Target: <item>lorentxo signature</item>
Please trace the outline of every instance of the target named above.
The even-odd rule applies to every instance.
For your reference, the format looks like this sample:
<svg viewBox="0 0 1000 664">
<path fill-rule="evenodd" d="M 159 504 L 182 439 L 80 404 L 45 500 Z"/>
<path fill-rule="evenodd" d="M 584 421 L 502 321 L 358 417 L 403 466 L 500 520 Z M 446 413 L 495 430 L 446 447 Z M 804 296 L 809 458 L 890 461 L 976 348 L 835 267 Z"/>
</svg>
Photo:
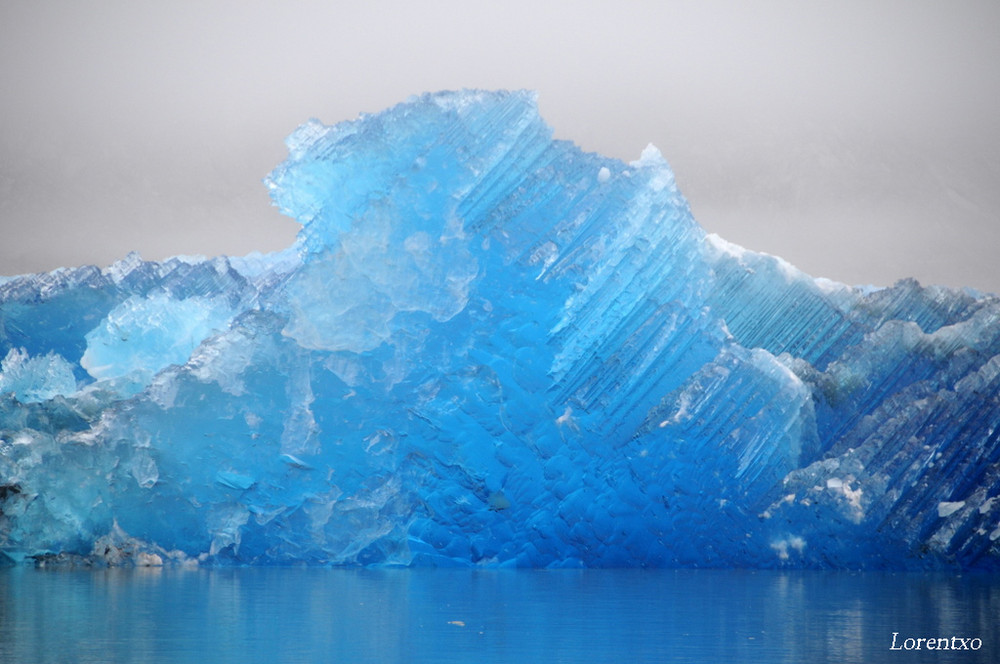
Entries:
<svg viewBox="0 0 1000 664">
<path fill-rule="evenodd" d="M 898 632 L 893 632 L 890 650 L 980 650 L 983 644 L 982 639 L 977 637 L 969 638 L 955 636 L 947 637 L 921 637 L 917 638 L 911 637 L 903 639 L 900 644 Z"/>
</svg>

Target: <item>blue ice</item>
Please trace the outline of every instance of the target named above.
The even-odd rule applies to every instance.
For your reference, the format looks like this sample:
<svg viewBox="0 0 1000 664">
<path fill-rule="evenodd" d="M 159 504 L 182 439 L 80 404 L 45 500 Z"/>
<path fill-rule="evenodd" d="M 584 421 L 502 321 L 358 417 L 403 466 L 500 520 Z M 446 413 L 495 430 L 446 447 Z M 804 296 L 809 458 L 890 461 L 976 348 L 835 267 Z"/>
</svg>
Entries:
<svg viewBox="0 0 1000 664">
<path fill-rule="evenodd" d="M 234 564 L 904 568 L 998 568 L 1000 552 L 1000 307 L 995 296 L 901 281 L 889 288 L 856 288 L 808 276 L 779 258 L 748 251 L 705 232 L 695 221 L 667 162 L 652 145 L 629 164 L 554 139 L 530 92 L 460 91 L 420 95 L 382 112 L 332 126 L 309 120 L 287 139 L 289 157 L 265 179 L 275 205 L 303 226 L 293 247 L 273 254 L 148 262 L 133 254 L 106 269 L 84 267 L 5 279 L 0 285 L 0 550 L 8 561 L 77 564 Z"/>
</svg>

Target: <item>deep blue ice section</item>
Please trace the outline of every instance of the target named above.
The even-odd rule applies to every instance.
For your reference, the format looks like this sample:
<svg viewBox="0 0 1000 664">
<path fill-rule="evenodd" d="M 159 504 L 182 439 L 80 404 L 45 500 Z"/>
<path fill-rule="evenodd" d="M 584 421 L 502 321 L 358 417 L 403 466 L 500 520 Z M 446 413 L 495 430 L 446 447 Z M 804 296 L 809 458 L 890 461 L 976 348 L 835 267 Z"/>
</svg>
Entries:
<svg viewBox="0 0 1000 664">
<path fill-rule="evenodd" d="M 133 254 L 109 268 L 66 269 L 0 281 L 0 550 L 9 560 L 106 564 L 386 564 L 421 565 L 997 568 L 1000 561 L 1000 329 L 997 297 L 903 281 L 890 288 L 855 288 L 809 277 L 778 258 L 748 251 L 706 233 L 694 220 L 666 162 L 653 146 L 628 165 L 553 139 L 529 92 L 432 93 L 334 127 L 308 121 L 287 139 L 289 158 L 266 179 L 276 206 L 303 225 L 296 244 L 277 254 L 145 262 Z"/>
</svg>

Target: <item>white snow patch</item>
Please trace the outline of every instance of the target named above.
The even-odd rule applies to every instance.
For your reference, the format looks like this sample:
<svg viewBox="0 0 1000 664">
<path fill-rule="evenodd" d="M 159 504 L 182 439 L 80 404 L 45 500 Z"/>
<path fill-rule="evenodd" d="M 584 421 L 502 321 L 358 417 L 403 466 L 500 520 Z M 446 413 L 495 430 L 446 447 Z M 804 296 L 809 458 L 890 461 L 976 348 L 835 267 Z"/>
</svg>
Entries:
<svg viewBox="0 0 1000 664">
<path fill-rule="evenodd" d="M 942 518 L 947 517 L 959 510 L 965 506 L 965 501 L 956 501 L 954 502 L 940 502 L 938 506 L 938 516 Z"/>
<path fill-rule="evenodd" d="M 667 163 L 661 152 L 654 144 L 650 143 L 642 150 L 639 160 L 631 162 L 631 166 L 638 168 L 646 166 L 661 166 Z"/>
<path fill-rule="evenodd" d="M 827 294 L 839 293 L 852 290 L 850 287 L 843 283 L 839 282 L 823 277 L 814 278 L 815 285 L 822 291 Z"/>
<path fill-rule="evenodd" d="M 844 485 L 843 492 L 848 502 L 855 511 L 856 521 L 859 522 L 863 516 L 863 510 L 861 504 L 862 489 L 859 487 L 854 490 L 850 489 L 849 485 Z"/>
<path fill-rule="evenodd" d="M 786 260 L 778 256 L 768 255 L 770 257 L 775 261 L 777 266 L 787 281 L 811 280 L 811 278 Z"/>
<path fill-rule="evenodd" d="M 638 161 L 633 161 L 630 165 L 638 169 L 650 169 L 652 176 L 649 180 L 649 187 L 655 192 L 674 187 L 674 177 L 668 163 L 659 150 L 653 144 L 649 144 L 643 151 Z"/>
<path fill-rule="evenodd" d="M 826 480 L 826 488 L 835 493 L 842 495 L 852 511 L 852 518 L 856 523 L 860 523 L 864 517 L 864 511 L 861 502 L 863 491 L 859 485 L 857 489 L 852 489 L 850 485 L 850 481 L 855 478 L 849 476 L 846 481 L 838 477 L 831 477 Z"/>
<path fill-rule="evenodd" d="M 568 427 L 571 431 L 579 432 L 580 428 L 572 414 L 572 408 L 567 405 L 562 415 L 556 418 L 555 422 L 558 427 Z"/>
<path fill-rule="evenodd" d="M 741 258 L 747 254 L 749 250 L 741 246 L 727 240 L 714 233 L 706 234 L 706 240 L 718 251 L 722 253 L 727 254 L 736 258 Z"/>
<path fill-rule="evenodd" d="M 686 391 L 680 395 L 678 400 L 679 402 L 678 409 L 674 415 L 668 420 L 661 421 L 658 427 L 662 428 L 667 426 L 670 424 L 676 424 L 689 417 L 688 411 L 692 401 L 692 396 Z"/>
<path fill-rule="evenodd" d="M 806 545 L 806 541 L 802 537 L 796 536 L 791 536 L 785 539 L 776 541 L 771 544 L 772 549 L 774 549 L 781 560 L 788 560 L 790 556 L 789 551 L 791 549 L 801 555 Z"/>
</svg>

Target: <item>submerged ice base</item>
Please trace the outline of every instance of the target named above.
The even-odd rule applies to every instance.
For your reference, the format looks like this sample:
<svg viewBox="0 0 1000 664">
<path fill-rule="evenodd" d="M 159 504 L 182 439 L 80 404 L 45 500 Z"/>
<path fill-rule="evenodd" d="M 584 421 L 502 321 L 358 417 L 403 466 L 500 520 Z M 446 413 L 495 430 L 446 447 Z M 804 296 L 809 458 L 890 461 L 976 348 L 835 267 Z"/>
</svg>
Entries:
<svg viewBox="0 0 1000 664">
<path fill-rule="evenodd" d="M 530 92 L 460 92 L 423 95 L 386 111 L 329 127 L 310 120 L 288 138 L 289 158 L 266 179 L 276 206 L 303 225 L 295 246 L 277 254 L 145 262 L 133 254 L 105 270 L 86 267 L 0 281 L 0 551 L 10 560 L 128 563 L 629 566 L 847 567 L 852 568 L 1000 568 L 1000 303 L 992 296 L 901 282 L 887 289 L 860 289 L 811 278 L 777 258 L 744 250 L 705 232 L 693 219 L 665 160 L 652 146 L 630 165 L 553 140 Z"/>
</svg>

